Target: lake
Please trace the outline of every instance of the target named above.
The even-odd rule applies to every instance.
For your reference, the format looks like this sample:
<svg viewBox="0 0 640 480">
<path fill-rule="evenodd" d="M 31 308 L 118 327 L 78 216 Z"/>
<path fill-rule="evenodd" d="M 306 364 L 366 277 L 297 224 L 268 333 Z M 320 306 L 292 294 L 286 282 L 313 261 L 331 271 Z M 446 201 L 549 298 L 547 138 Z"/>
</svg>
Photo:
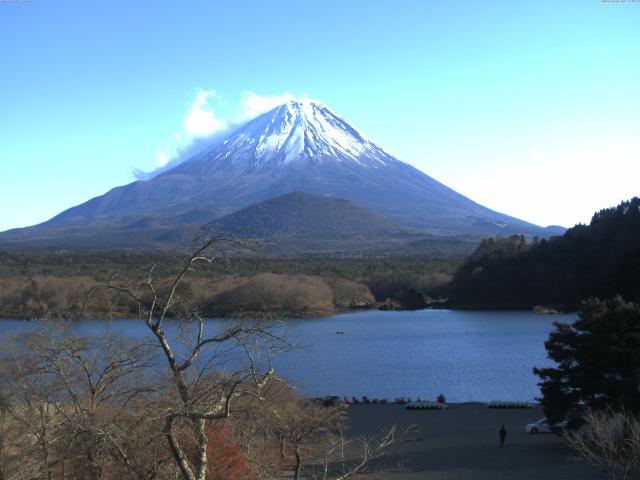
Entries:
<svg viewBox="0 0 640 480">
<path fill-rule="evenodd" d="M 572 322 L 576 315 L 538 315 L 528 312 L 429 310 L 393 312 L 372 311 L 344 314 L 315 319 L 288 320 L 287 325 L 288 340 L 302 347 L 275 357 L 274 362 L 276 372 L 298 386 L 302 393 L 309 396 L 336 395 L 394 399 L 400 396 L 433 400 L 441 392 L 450 402 L 504 400 L 519 401 L 533 401 L 540 393 L 532 368 L 553 364 L 546 356 L 544 344 L 555 321 Z M 128 336 L 149 335 L 141 321 L 131 319 L 109 322 L 98 320 L 72 322 L 73 327 L 77 332 L 99 334 L 107 326 Z M 46 322 L 26 322 L 14 320 L 0 320 L 0 334 L 43 327 Z M 227 320 L 208 320 L 207 329 L 217 328 Z"/>
</svg>

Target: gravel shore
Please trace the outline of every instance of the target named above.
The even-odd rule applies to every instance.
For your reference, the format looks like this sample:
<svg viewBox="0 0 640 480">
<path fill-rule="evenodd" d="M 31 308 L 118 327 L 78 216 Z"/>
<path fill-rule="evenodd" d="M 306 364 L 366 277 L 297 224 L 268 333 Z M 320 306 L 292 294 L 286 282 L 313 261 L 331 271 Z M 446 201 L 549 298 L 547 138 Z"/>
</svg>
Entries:
<svg viewBox="0 0 640 480">
<path fill-rule="evenodd" d="M 377 460 L 371 470 L 386 469 L 384 473 L 371 473 L 370 478 L 406 480 L 422 479 L 445 480 L 517 479 L 522 480 L 563 480 L 572 479 L 587 480 L 606 479 L 606 474 L 576 458 L 572 451 L 565 447 L 561 438 L 554 434 L 525 434 L 524 426 L 545 416 L 539 407 L 528 409 L 489 409 L 483 404 L 455 404 L 442 411 L 414 411 L 405 409 L 403 405 L 387 404 L 350 405 L 348 412 L 351 435 L 373 435 L 395 424 L 400 430 L 414 424 L 416 429 L 407 439 L 398 443 L 382 458 Z M 499 448 L 499 429 L 502 424 L 507 429 L 506 448 Z"/>
</svg>

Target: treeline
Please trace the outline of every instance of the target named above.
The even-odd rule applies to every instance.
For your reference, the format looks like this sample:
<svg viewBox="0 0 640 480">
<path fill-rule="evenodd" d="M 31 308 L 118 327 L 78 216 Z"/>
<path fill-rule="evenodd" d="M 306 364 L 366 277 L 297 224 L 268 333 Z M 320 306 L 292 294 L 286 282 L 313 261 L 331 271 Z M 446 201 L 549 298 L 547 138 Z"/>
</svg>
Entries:
<svg viewBox="0 0 640 480">
<path fill-rule="evenodd" d="M 613 208 L 602 210 L 596 213 L 588 226 L 578 225 L 570 229 L 562 236 L 549 239 L 527 241 L 521 236 L 485 240 L 476 251 L 460 267 L 446 290 L 452 306 L 470 308 L 499 308 L 530 309 L 537 305 L 549 306 L 559 309 L 577 309 L 581 301 L 590 297 L 611 298 L 618 295 L 633 301 L 640 299 L 640 198 L 634 198 Z"/>
<path fill-rule="evenodd" d="M 206 316 L 290 316 L 303 317 L 327 315 L 347 310 L 376 308 L 395 309 L 424 307 L 432 293 L 450 280 L 456 264 L 450 260 L 419 259 L 412 261 L 405 259 L 288 259 L 234 258 L 227 261 L 222 255 L 206 268 L 198 268 L 182 287 L 194 308 Z M 57 252 L 43 253 L 13 253 L 1 252 L 0 257 L 0 318 L 62 318 L 69 319 L 101 317 L 107 315 L 130 316 L 136 313 L 135 308 L 120 301 L 109 311 L 99 310 L 87 295 L 92 286 L 120 281 L 125 278 L 142 277 L 153 267 L 154 276 L 160 281 L 169 278 L 185 257 L 174 253 L 128 253 L 120 252 L 84 253 Z"/>
<path fill-rule="evenodd" d="M 372 308 L 376 302 L 368 287 L 362 284 L 339 278 L 329 280 L 314 276 L 262 273 L 248 277 L 234 276 L 193 278 L 183 283 L 180 293 L 191 308 L 208 317 L 220 316 L 249 317 L 280 316 L 309 317 L 327 315 L 346 310 Z M 136 305 L 123 298 L 105 305 L 104 298 L 96 299 L 95 287 L 105 284 L 88 277 L 69 277 L 36 276 L 25 279 L 18 277 L 0 279 L 0 318 L 35 319 L 70 319 L 120 317 L 131 317 L 137 314 Z M 168 289 L 168 277 L 159 277 L 158 283 Z"/>
<path fill-rule="evenodd" d="M 200 269 L 197 275 L 214 277 L 222 274 L 248 276 L 259 273 L 292 274 L 314 275 L 324 277 L 339 277 L 356 281 L 386 276 L 419 278 L 435 274 L 452 274 L 464 257 L 438 258 L 424 257 L 344 258 L 291 258 L 239 257 L 227 258 L 222 254 L 206 269 Z M 90 276 L 100 281 L 109 280 L 114 274 L 127 275 L 135 275 L 153 265 L 157 274 L 170 274 L 175 270 L 175 265 L 181 263 L 189 252 L 107 250 L 103 251 L 24 251 L 20 252 L 0 250 L 0 278 L 11 276 Z"/>
</svg>

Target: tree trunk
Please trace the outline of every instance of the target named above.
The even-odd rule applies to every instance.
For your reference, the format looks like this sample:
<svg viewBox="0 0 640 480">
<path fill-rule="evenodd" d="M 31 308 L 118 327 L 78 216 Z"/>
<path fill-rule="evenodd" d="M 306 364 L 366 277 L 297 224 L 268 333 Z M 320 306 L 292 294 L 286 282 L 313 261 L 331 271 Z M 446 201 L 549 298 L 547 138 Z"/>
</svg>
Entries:
<svg viewBox="0 0 640 480">
<path fill-rule="evenodd" d="M 208 441 L 205 428 L 206 426 L 206 421 L 201 418 L 194 420 L 194 425 L 196 429 L 196 438 L 198 446 L 198 457 L 197 480 L 206 480 L 208 465 L 207 453 Z"/>
<path fill-rule="evenodd" d="M 171 417 L 167 417 L 165 421 L 163 432 L 167 439 L 172 453 L 178 467 L 183 480 L 197 480 L 194 474 L 189 461 L 184 453 L 178 440 L 174 435 L 173 428 L 173 423 L 174 419 Z"/>
<path fill-rule="evenodd" d="M 48 447 L 46 443 L 46 429 L 43 429 L 41 433 L 40 446 L 42 450 L 43 458 L 43 464 L 45 470 L 46 480 L 52 480 L 52 473 L 50 467 L 50 460 Z"/>
<path fill-rule="evenodd" d="M 294 480 L 299 480 L 300 478 L 302 464 L 301 459 L 299 447 L 299 446 L 296 442 L 295 446 L 295 450 L 296 464 L 295 471 Z"/>
</svg>

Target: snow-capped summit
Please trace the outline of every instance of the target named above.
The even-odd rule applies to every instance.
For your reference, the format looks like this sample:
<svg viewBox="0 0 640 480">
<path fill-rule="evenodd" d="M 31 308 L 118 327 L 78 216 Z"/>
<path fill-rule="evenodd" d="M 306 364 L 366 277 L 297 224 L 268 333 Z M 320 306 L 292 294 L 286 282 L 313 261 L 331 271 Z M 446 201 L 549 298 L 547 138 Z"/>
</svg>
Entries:
<svg viewBox="0 0 640 480">
<path fill-rule="evenodd" d="M 196 212 L 207 211 L 209 216 L 227 214 L 260 202 L 293 192 L 301 192 L 315 196 L 347 199 L 387 217 L 398 224 L 432 234 L 485 236 L 518 233 L 546 236 L 545 229 L 483 207 L 418 170 L 387 153 L 322 103 L 312 100 L 287 102 L 255 118 L 183 163 L 148 181 L 139 181 L 117 188 L 62 213 L 50 220 L 49 225 L 126 216 L 149 216 L 165 218 L 191 218 Z"/>
<path fill-rule="evenodd" d="M 185 163 L 185 169 L 191 169 L 198 165 L 202 174 L 209 173 L 225 166 L 258 168 L 267 166 L 284 165 L 294 162 L 316 163 L 331 162 L 351 162 L 376 167 L 398 161 L 385 152 L 325 105 L 315 100 L 300 100 L 287 102 L 257 117 L 212 146 L 204 152 Z"/>
</svg>

